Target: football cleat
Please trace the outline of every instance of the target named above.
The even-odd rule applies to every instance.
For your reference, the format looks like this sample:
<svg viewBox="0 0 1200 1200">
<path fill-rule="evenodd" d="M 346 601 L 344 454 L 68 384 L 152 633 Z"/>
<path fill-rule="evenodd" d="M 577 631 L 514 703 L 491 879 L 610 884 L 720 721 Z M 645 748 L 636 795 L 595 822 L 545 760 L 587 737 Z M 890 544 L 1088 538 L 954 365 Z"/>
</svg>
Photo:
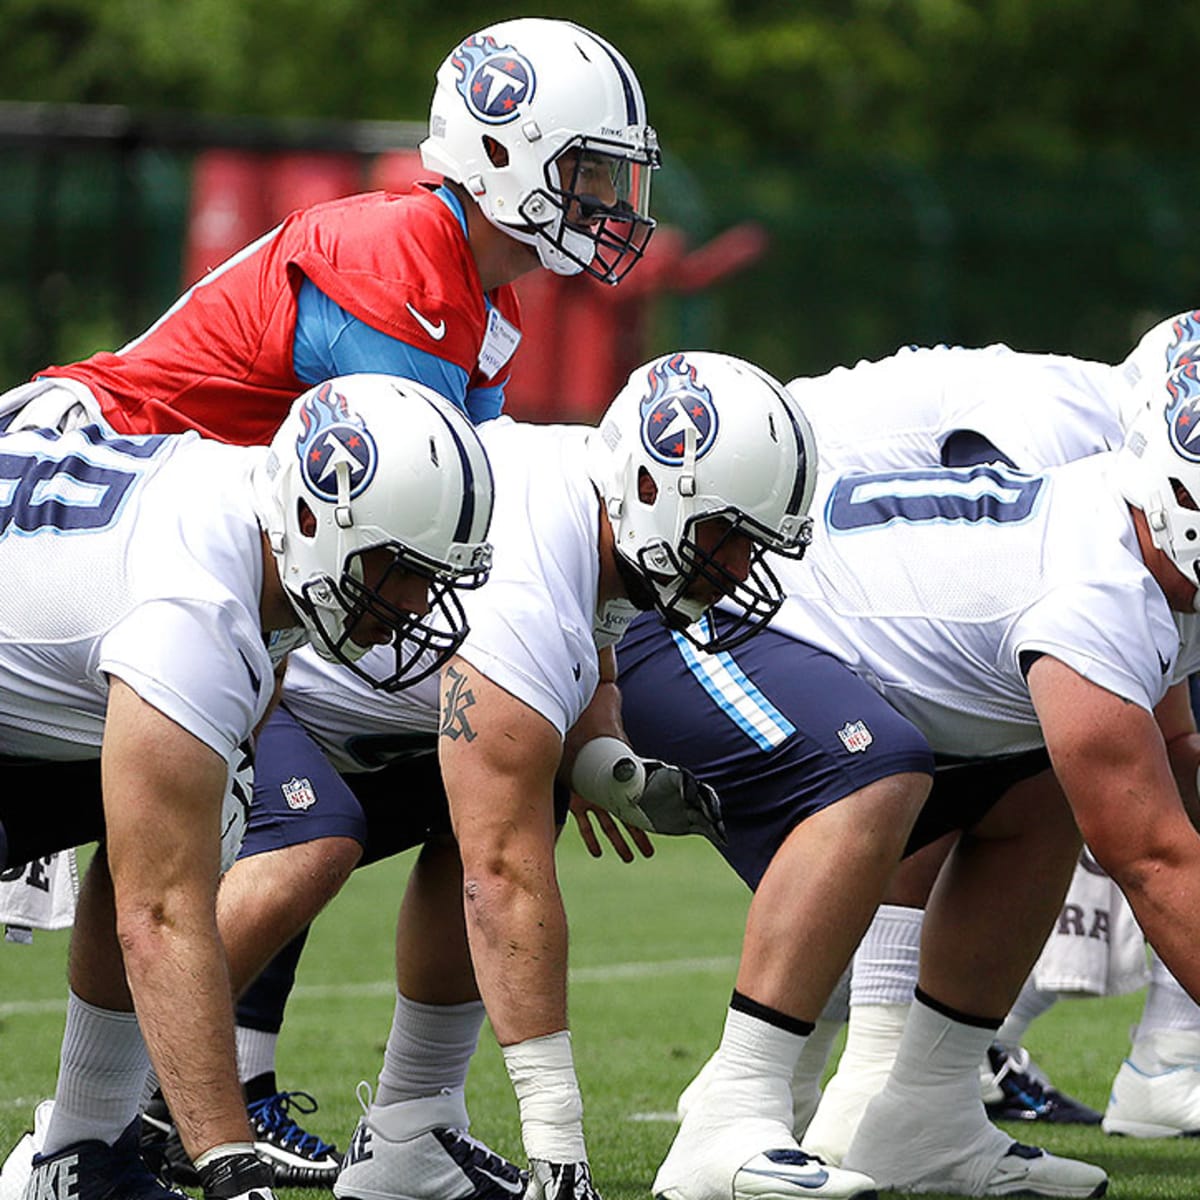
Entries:
<svg viewBox="0 0 1200 1200">
<path fill-rule="evenodd" d="M 799 1149 L 784 1148 L 760 1153 L 743 1165 L 734 1175 L 733 1194 L 736 1200 L 786 1200 L 797 1197 L 841 1197 L 853 1200 L 878 1200 L 873 1180 L 859 1173 L 829 1166 L 820 1159 Z"/>
<path fill-rule="evenodd" d="M 1105 1133 L 1141 1138 L 1200 1137 L 1200 1039 L 1195 1032 L 1170 1030 L 1151 1033 L 1137 1039 L 1130 1057 L 1124 1060 L 1114 1080 L 1102 1124 Z"/>
<path fill-rule="evenodd" d="M 334 1145 L 303 1129 L 289 1114 L 293 1111 L 308 1115 L 319 1108 L 314 1097 L 304 1091 L 276 1092 L 248 1103 L 247 1112 L 254 1135 L 254 1148 L 257 1155 L 272 1168 L 273 1185 L 279 1187 L 331 1188 L 341 1166 L 341 1157 Z"/>
<path fill-rule="evenodd" d="M 514 1200 L 523 1196 L 529 1179 L 525 1173 L 466 1132 L 469 1121 L 461 1091 L 379 1107 L 370 1105 L 369 1088 L 361 1083 L 359 1091 L 364 1113 L 355 1129 L 332 1190 L 341 1200 Z"/>
<path fill-rule="evenodd" d="M 140 1121 L 134 1120 L 111 1147 L 98 1139 L 74 1143 L 52 1154 L 36 1154 L 24 1195 L 31 1198 L 47 1198 L 70 1197 L 74 1200 L 188 1200 L 185 1194 L 165 1185 L 151 1173 L 139 1155 Z"/>
<path fill-rule="evenodd" d="M 1043 1121 L 1048 1123 L 1092 1125 L 1100 1124 L 1102 1114 L 1054 1088 L 1034 1066 L 1027 1051 L 1023 1047 L 1011 1053 L 996 1044 L 987 1050 L 987 1071 L 980 1077 L 986 1113 L 993 1120 Z"/>
<path fill-rule="evenodd" d="M 875 1181 L 864 1174 L 832 1166 L 800 1149 L 784 1121 L 758 1117 L 726 1118 L 721 1104 L 711 1091 L 692 1106 L 654 1180 L 652 1190 L 657 1200 L 793 1200 L 798 1197 L 837 1198 L 844 1200 L 876 1200 Z"/>
<path fill-rule="evenodd" d="M 1105 1171 L 1091 1164 L 1054 1155 L 1014 1141 L 986 1120 L 980 1102 L 972 1111 L 961 1106 L 943 1113 L 931 1112 L 921 1089 L 898 1086 L 894 1079 L 868 1106 L 844 1160 L 845 1165 L 870 1173 L 882 1189 L 909 1192 L 935 1192 L 969 1196 L 1027 1195 L 1066 1198 L 1091 1198 L 1104 1196 L 1109 1182 Z"/>
</svg>

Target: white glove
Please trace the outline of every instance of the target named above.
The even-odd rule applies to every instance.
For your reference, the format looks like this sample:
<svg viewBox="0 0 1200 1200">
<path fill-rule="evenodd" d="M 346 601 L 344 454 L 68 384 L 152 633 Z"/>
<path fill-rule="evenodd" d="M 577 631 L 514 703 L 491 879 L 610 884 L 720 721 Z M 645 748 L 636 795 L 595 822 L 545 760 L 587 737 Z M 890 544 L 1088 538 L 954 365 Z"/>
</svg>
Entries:
<svg viewBox="0 0 1200 1200">
<path fill-rule="evenodd" d="M 658 759 L 640 759 L 625 742 L 613 737 L 598 737 L 589 741 L 580 749 L 572 769 L 571 787 L 584 800 L 608 811 L 629 826 L 667 835 L 701 834 L 720 846 L 725 845 L 726 837 L 719 798 L 714 789 L 685 768 L 663 763 Z"/>
<path fill-rule="evenodd" d="M 529 1180 L 522 1200 L 602 1200 L 592 1181 L 588 1161 L 558 1163 L 535 1159 L 530 1161 Z"/>
</svg>

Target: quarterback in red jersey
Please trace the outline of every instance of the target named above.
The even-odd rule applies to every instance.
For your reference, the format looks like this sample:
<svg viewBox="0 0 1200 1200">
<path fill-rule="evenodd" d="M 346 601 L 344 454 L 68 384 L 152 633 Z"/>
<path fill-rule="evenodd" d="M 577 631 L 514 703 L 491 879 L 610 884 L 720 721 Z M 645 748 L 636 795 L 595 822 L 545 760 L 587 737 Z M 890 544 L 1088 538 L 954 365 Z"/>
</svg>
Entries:
<svg viewBox="0 0 1200 1200">
<path fill-rule="evenodd" d="M 115 353 L 103 352 L 75 364 L 45 368 L 33 382 L 0 397 L 0 416 L 18 414 L 10 427 L 59 425 L 69 409 L 74 423 L 99 419 L 121 433 L 196 431 L 217 439 L 248 444 L 268 440 L 299 391 L 326 378 L 360 372 L 394 373 L 427 384 L 460 406 L 476 423 L 500 413 L 513 354 L 521 338 L 513 280 L 539 266 L 565 276 L 584 272 L 613 285 L 638 261 L 655 224 L 649 214 L 650 175 L 660 159 L 638 80 L 626 60 L 607 42 L 568 21 L 517 18 L 467 37 L 439 67 L 422 160 L 444 182 L 420 184 L 408 195 L 364 194 L 294 212 L 272 231 L 216 268 L 180 298 L 149 330 Z"/>
</svg>

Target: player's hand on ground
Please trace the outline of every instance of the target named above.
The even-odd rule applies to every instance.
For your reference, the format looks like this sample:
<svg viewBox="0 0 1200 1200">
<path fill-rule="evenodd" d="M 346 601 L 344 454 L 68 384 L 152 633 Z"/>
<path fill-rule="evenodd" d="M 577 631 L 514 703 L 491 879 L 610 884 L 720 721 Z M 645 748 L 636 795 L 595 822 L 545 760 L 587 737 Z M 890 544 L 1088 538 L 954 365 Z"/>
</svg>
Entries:
<svg viewBox="0 0 1200 1200">
<path fill-rule="evenodd" d="M 643 858 L 652 857 L 655 851 L 651 839 L 643 829 L 621 823 L 607 810 L 589 802 L 576 795 L 572 795 L 570 809 L 582 839 L 591 856 L 598 858 L 604 854 L 604 848 L 596 830 L 597 826 L 622 861 L 628 863 L 634 861 L 635 854 L 630 841 Z"/>
<path fill-rule="evenodd" d="M 522 1200 L 602 1200 L 592 1181 L 587 1161 L 568 1163 L 556 1163 L 535 1159 L 530 1161 L 529 1180 Z"/>
<path fill-rule="evenodd" d="M 271 1189 L 272 1175 L 271 1168 L 251 1152 L 224 1155 L 198 1168 L 204 1200 L 275 1200 Z"/>
</svg>

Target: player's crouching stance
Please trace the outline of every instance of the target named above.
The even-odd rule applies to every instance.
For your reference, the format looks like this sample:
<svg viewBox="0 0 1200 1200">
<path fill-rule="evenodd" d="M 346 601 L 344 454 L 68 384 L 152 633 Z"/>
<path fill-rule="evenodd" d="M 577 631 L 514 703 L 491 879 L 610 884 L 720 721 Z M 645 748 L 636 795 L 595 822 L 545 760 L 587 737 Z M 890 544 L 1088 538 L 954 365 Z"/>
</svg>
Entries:
<svg viewBox="0 0 1200 1200">
<path fill-rule="evenodd" d="M 180 1196 L 157 1180 L 139 1159 L 137 1114 L 148 1066 L 155 1068 L 207 1200 L 270 1200 L 271 1169 L 257 1158 L 235 1069 L 230 979 L 215 919 L 217 883 L 240 838 L 229 768 L 272 704 L 276 671 L 289 649 L 311 639 L 318 653 L 381 687 L 398 686 L 425 649 L 452 654 L 467 632 L 455 588 L 481 583 L 488 567 L 492 480 L 485 454 L 467 417 L 424 388 L 388 377 L 364 375 L 328 382 L 298 398 L 270 447 L 239 448 L 185 436 L 106 437 L 92 425 L 58 437 L 41 430 L 0 438 L 0 472 L 5 482 L 0 545 L 0 742 L 7 786 L 0 796 L 0 868 L 98 838 L 102 841 L 83 886 L 71 948 L 68 1011 L 55 1105 L 23 1192 L 29 1199 L 166 1200 Z M 370 676 L 359 663 L 371 646 L 384 670 Z M 57 799 L 35 807 L 27 799 L 34 785 Z"/>
</svg>

